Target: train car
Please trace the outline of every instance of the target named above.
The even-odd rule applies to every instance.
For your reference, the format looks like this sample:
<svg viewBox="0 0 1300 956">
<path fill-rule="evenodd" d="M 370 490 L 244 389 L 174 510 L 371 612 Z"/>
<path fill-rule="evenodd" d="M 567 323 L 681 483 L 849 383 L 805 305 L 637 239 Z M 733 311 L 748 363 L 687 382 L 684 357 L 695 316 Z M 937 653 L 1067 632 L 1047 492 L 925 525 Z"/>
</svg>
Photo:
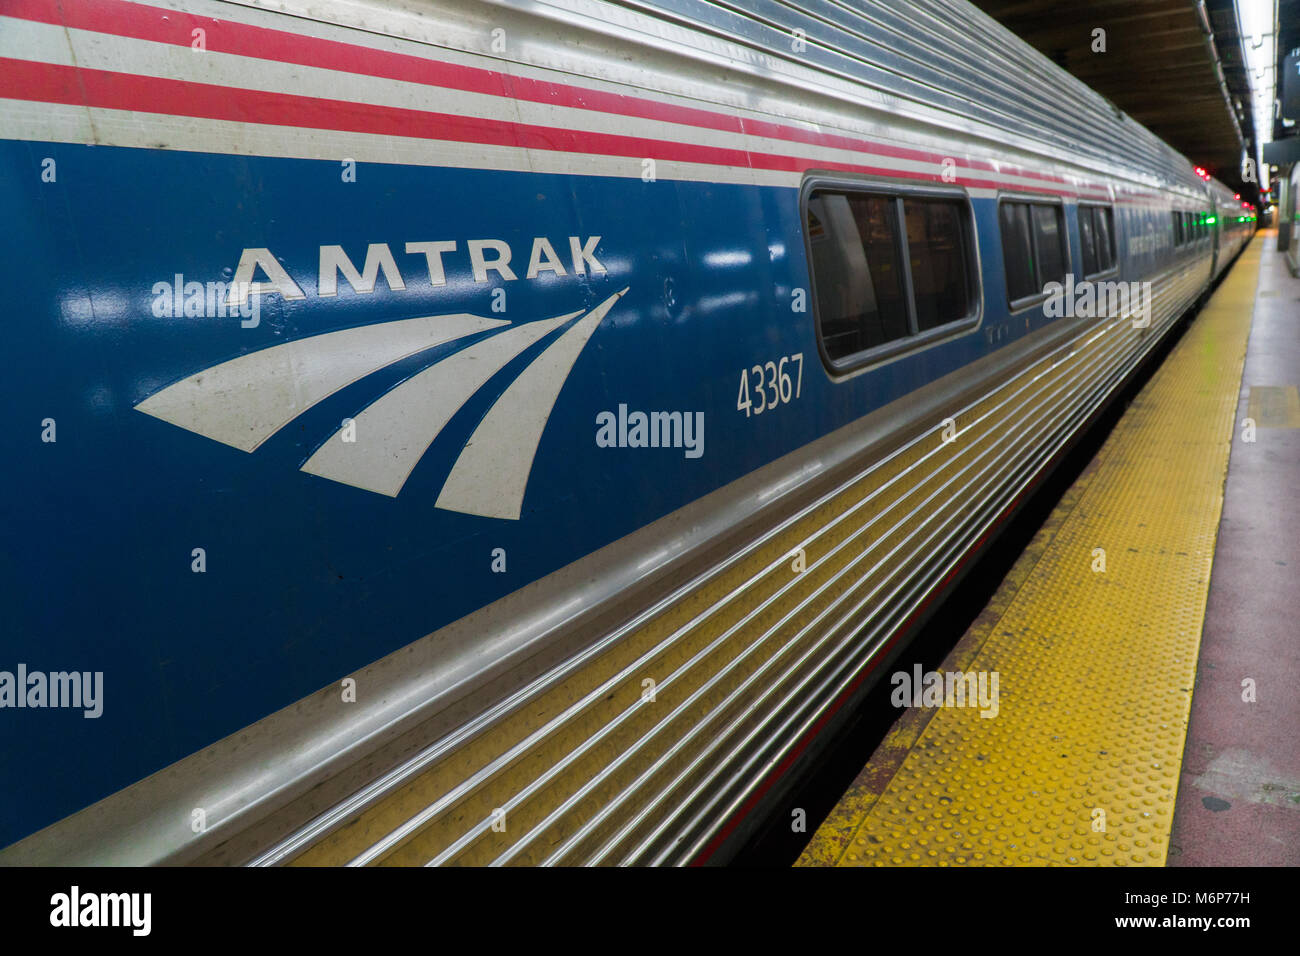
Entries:
<svg viewBox="0 0 1300 956">
<path fill-rule="evenodd" d="M 1214 243 L 1214 264 L 1213 275 L 1216 280 L 1220 277 L 1253 234 L 1257 217 L 1255 208 L 1222 183 L 1201 172 L 1209 190 L 1210 207 L 1205 216 Z"/>
<path fill-rule="evenodd" d="M 145 864 L 677 864 L 725 862 L 745 840 L 1036 484 L 1228 264 L 1251 229 L 1204 228 L 1214 193 L 1183 156 L 968 4 L 954 0 L 762 0 L 749 11 L 701 0 L 147 0 L 0 0 L 0 154 L 9 331 L 0 391 L 11 422 L 3 477 L 0 863 Z"/>
</svg>

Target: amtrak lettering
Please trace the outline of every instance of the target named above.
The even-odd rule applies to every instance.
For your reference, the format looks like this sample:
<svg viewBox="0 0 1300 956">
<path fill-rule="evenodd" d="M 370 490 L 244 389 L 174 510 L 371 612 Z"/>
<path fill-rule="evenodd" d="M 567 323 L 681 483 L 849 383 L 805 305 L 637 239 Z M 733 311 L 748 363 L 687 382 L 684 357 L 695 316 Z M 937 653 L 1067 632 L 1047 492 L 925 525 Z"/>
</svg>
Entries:
<svg viewBox="0 0 1300 956">
<path fill-rule="evenodd" d="M 488 283 L 490 272 L 506 282 L 519 279 L 515 264 L 520 261 L 506 240 L 487 238 L 467 240 L 463 250 L 456 240 L 405 242 L 405 256 L 416 258 L 401 267 L 388 243 L 369 243 L 360 270 L 340 245 L 320 245 L 316 295 L 323 297 L 337 296 L 340 273 L 356 294 L 373 294 L 380 272 L 392 291 L 405 291 L 407 278 L 421 271 L 433 288 L 447 285 L 445 256 L 464 256 L 475 283 Z M 248 296 L 276 293 L 289 300 L 303 299 L 307 296 L 268 247 L 243 249 L 229 292 L 230 305 L 242 305 Z M 568 269 L 553 243 L 547 237 L 533 237 L 523 278 L 536 280 L 543 272 L 556 276 L 605 274 L 607 270 L 595 255 L 602 236 L 570 236 L 560 245 L 568 254 Z M 259 269 L 266 279 L 256 279 Z"/>
</svg>

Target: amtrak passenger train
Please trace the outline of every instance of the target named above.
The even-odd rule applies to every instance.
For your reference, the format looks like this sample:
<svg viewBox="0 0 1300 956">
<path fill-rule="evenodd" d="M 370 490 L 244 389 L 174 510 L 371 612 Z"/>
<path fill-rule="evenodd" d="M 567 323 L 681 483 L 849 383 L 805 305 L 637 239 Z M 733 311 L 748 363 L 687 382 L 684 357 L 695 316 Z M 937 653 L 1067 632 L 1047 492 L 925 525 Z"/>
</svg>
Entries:
<svg viewBox="0 0 1300 956">
<path fill-rule="evenodd" d="M 1021 500 L 1236 255 L 1253 232 L 1253 211 L 1134 121 L 962 0 L 0 0 L 0 153 L 7 327 L 0 401 L 6 416 L 0 559 L 0 863 L 145 864 L 681 864 L 727 860 Z"/>
</svg>

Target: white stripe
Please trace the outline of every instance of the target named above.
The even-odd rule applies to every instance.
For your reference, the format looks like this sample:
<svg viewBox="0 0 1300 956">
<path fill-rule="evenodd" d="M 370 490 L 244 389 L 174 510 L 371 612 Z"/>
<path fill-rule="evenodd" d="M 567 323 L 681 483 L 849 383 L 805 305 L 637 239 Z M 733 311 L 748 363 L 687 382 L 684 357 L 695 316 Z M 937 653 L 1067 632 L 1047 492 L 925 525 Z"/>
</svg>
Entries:
<svg viewBox="0 0 1300 956">
<path fill-rule="evenodd" d="M 738 133 L 702 128 L 690 125 L 448 88 L 435 85 L 213 51 L 199 52 L 180 46 L 25 21 L 0 18 L 0 57 L 123 73 L 163 80 L 193 82 L 282 95 L 329 99 L 363 105 L 476 118 L 499 123 L 520 123 L 544 128 L 642 137 L 657 141 L 687 143 L 732 149 L 744 149 L 743 137 Z M 441 61 L 429 59 L 431 67 Z"/>
<path fill-rule="evenodd" d="M 629 290 L 625 289 L 613 295 L 566 331 L 516 378 L 487 413 L 462 450 L 435 504 L 439 508 L 482 516 L 516 520 L 521 517 L 523 498 L 538 446 L 560 392 L 576 360 L 608 311 Z"/>
<path fill-rule="evenodd" d="M 738 151 L 760 151 L 821 158 L 827 161 L 858 162 L 861 156 L 851 151 L 793 144 L 683 124 L 507 98 L 428 85 L 210 51 L 199 53 L 184 47 L 79 30 L 68 30 L 45 24 L 0 18 L 0 56 L 53 64 L 124 73 L 164 80 L 180 80 L 283 95 L 333 99 L 362 105 L 470 117 L 503 124 L 519 123 L 548 129 L 636 137 L 654 142 L 686 144 Z M 233 124 L 225 149 L 255 148 L 264 127 L 259 124 Z M 617 157 L 618 175 L 641 177 L 643 170 L 641 157 Z M 519 169 L 533 168 L 532 158 L 556 151 L 497 146 L 517 154 Z M 880 159 L 884 165 L 900 168 L 930 169 L 920 163 Z M 149 113 L 136 113 L 137 120 L 148 122 Z M 339 135 L 328 131 L 305 130 L 331 137 Z M 384 134 L 360 134 L 388 141 Z M 745 166 L 730 166 L 732 172 L 749 169 Z M 443 141 L 433 140 L 436 149 Z"/>
<path fill-rule="evenodd" d="M 93 128 L 85 107 L 0 99 L 0 126 L 6 138 L 41 142 L 94 143 L 126 147 L 331 161 L 337 164 L 344 156 L 358 162 L 641 179 L 641 158 L 527 150 L 511 147 L 268 125 L 250 126 L 237 122 L 99 109 L 93 110 Z M 803 178 L 799 172 L 758 170 L 696 163 L 656 162 L 658 180 L 797 187 Z"/>
<path fill-rule="evenodd" d="M 493 375 L 528 347 L 582 313 L 576 312 L 553 319 L 527 323 L 502 332 L 447 357 L 393 389 L 354 417 L 355 441 L 342 441 L 342 428 L 309 458 L 300 470 L 362 489 L 394 497 L 398 495 L 409 476 L 444 426 Z"/>
<path fill-rule="evenodd" d="M 68 34 L 83 31 L 66 31 L 60 26 L 0 15 L 0 57 L 48 63 L 64 66 L 74 66 L 78 64 L 71 51 Z M 85 35 L 96 48 L 99 44 L 99 39 L 105 35 L 91 33 Z"/>
<path fill-rule="evenodd" d="M 894 158 L 856 149 L 823 146 L 662 121 L 482 94 L 212 51 L 197 52 L 185 47 L 0 17 L 0 56 L 134 74 L 162 79 L 176 79 L 279 94 L 336 99 L 359 104 L 440 113 L 549 128 L 643 138 L 655 142 L 669 142 L 804 159 L 811 163 L 868 165 L 899 172 L 941 173 L 940 165 L 933 161 Z M 939 145 L 912 144 L 954 159 L 956 177 L 992 180 L 1028 191 L 1042 191 L 1048 183 L 1013 173 L 969 168 L 970 154 Z M 260 152 L 261 124 L 232 124 L 223 151 Z M 727 170 L 725 181 L 755 182 L 741 175 L 748 167 L 656 162 L 669 179 L 682 165 Z M 536 168 L 535 159 L 555 151 L 496 146 L 519 154 L 514 168 Z M 618 177 L 642 176 L 641 157 L 612 158 Z M 713 111 L 743 123 L 742 113 L 714 105 Z M 331 140 L 343 135 L 360 135 L 388 141 L 389 137 L 377 134 L 342 134 L 315 130 Z M 826 132 L 851 138 L 865 135 L 858 131 L 827 128 Z"/>
<path fill-rule="evenodd" d="M 473 333 L 510 323 L 463 313 L 401 320 L 318 335 L 254 352 L 196 373 L 152 395 L 136 406 L 137 410 L 249 453 L 298 415 L 344 387 L 381 368 L 412 354 Z"/>
</svg>

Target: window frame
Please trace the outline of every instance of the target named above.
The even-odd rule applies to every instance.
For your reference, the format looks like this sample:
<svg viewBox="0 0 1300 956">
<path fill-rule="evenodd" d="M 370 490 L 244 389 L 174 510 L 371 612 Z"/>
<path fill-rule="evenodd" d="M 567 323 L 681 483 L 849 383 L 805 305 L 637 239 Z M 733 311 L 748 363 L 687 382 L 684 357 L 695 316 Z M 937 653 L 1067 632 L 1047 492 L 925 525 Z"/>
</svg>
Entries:
<svg viewBox="0 0 1300 956">
<path fill-rule="evenodd" d="M 1079 223 L 1079 211 L 1085 208 L 1104 209 L 1110 212 L 1110 237 L 1112 263 L 1108 268 L 1092 273 L 1082 275 L 1083 280 L 1090 280 L 1095 278 L 1108 276 L 1118 271 L 1119 265 L 1119 246 L 1115 223 L 1114 206 L 1106 202 L 1081 200 L 1077 203 L 1076 216 L 1076 227 L 1080 234 L 1080 259 L 1083 259 L 1082 238 L 1082 227 Z M 1094 243 L 1096 240 L 1096 235 L 1094 230 Z"/>
<path fill-rule="evenodd" d="M 1001 210 L 1005 202 L 1054 206 L 1057 210 L 1059 230 L 1063 240 L 1063 257 L 1066 277 L 1071 273 L 1074 261 L 1067 229 L 1067 221 L 1063 197 L 1038 194 L 1010 192 L 998 193 L 995 214 L 999 235 L 999 246 L 1005 258 L 1005 246 L 1003 241 Z M 1042 304 L 1052 295 L 1042 291 L 1014 300 L 1010 296 L 1010 289 L 1006 285 L 1006 270 L 1004 261 L 1003 266 L 1003 276 L 1009 314 L 1013 315 Z M 1030 232 L 1036 263 L 1041 262 L 1041 255 L 1038 246 L 1038 232 L 1033 227 L 1031 210 Z"/>
<path fill-rule="evenodd" d="M 878 178 L 858 179 L 842 175 L 812 174 L 805 178 L 799 194 L 799 226 L 802 236 L 809 277 L 809 292 L 817 349 L 824 367 L 832 377 L 843 377 L 893 360 L 907 353 L 922 350 L 979 328 L 984 315 L 984 295 L 973 203 L 967 190 L 957 185 L 920 185 L 913 182 Z M 816 191 L 878 196 L 894 199 L 895 203 L 892 217 L 896 223 L 895 250 L 900 259 L 909 334 L 838 359 L 832 359 L 825 347 L 810 232 L 808 228 L 808 202 Z M 960 219 L 966 262 L 968 293 L 971 309 L 965 316 L 924 331 L 918 330 L 916 297 L 912 274 L 903 201 L 907 198 L 958 201 L 964 209 Z"/>
</svg>

